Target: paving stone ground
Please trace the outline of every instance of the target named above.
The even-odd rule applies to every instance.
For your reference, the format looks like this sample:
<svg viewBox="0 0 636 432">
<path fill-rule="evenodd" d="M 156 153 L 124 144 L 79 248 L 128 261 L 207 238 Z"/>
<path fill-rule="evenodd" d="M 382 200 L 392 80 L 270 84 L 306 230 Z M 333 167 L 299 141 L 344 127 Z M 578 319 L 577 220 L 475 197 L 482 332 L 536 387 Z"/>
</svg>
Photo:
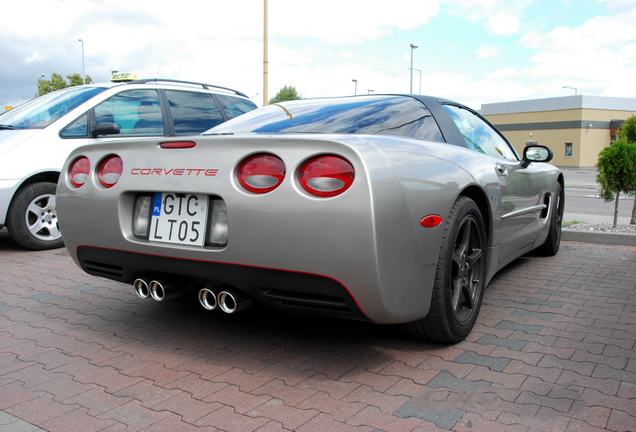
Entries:
<svg viewBox="0 0 636 432">
<path fill-rule="evenodd" d="M 161 303 L 137 298 L 131 287 L 86 275 L 72 263 L 65 249 L 41 252 L 23 251 L 6 238 L 0 241 L 0 431 L 200 431 L 437 431 L 636 431 L 636 248 L 565 242 L 556 258 L 522 257 L 498 274 L 487 289 L 478 324 L 467 340 L 450 347 L 410 339 L 394 327 L 319 317 L 288 315 L 258 306 L 234 315 L 204 311 L 192 297 Z"/>
</svg>

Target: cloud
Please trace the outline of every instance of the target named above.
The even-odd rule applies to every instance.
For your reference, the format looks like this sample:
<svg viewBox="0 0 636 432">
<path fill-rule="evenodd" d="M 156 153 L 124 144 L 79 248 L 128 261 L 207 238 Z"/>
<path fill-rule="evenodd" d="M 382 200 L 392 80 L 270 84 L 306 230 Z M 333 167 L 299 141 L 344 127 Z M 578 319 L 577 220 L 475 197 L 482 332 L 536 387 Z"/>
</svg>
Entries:
<svg viewBox="0 0 636 432">
<path fill-rule="evenodd" d="M 358 57 L 356 54 L 348 50 L 343 50 L 345 51 L 341 51 L 339 54 L 341 57 L 353 60 L 353 59 L 357 59 Z"/>
<path fill-rule="evenodd" d="M 519 74 L 518 70 L 513 67 L 506 67 L 508 68 L 499 69 L 491 73 L 486 78 L 490 80 L 495 79 L 509 78 L 514 77 L 519 75 Z"/>
<path fill-rule="evenodd" d="M 636 8 L 613 16 L 598 16 L 587 20 L 581 26 L 573 28 L 561 26 L 545 33 L 535 31 L 527 34 L 520 39 L 520 46 L 538 50 L 530 59 L 534 64 L 527 72 L 532 75 L 544 78 L 559 78 L 580 81 L 581 87 L 590 88 L 585 82 L 596 82 L 602 95 L 611 90 L 601 90 L 605 87 L 613 89 L 610 93 L 618 95 L 616 82 L 621 82 L 625 89 L 621 96 L 626 97 L 636 96 L 633 85 L 628 85 L 628 76 L 633 76 L 633 72 L 636 67 Z"/>
<path fill-rule="evenodd" d="M 636 0 L 598 0 L 607 4 L 607 9 L 612 13 L 618 13 L 628 11 L 632 9 L 636 6 Z"/>
<path fill-rule="evenodd" d="M 390 2 L 374 0 L 358 1 L 324 0 L 317 2 L 301 2 L 294 0 L 278 0 L 269 3 L 270 7 L 269 17 L 273 34 L 289 37 L 313 38 L 331 44 L 359 44 L 366 40 L 375 40 L 395 30 L 406 31 L 415 29 L 439 13 L 441 0 L 394 0 Z"/>
<path fill-rule="evenodd" d="M 531 4 L 531 0 L 518 0 L 514 2 L 510 2 L 505 0 L 450 0 L 447 5 L 448 9 L 452 14 L 462 16 L 473 22 L 484 22 L 485 26 L 490 33 L 497 35 L 508 35 L 518 33 L 522 25 L 520 16 L 525 8 Z"/>
<path fill-rule="evenodd" d="M 518 33 L 521 27 L 521 23 L 516 11 L 509 9 L 503 8 L 494 13 L 488 20 L 487 27 L 490 32 L 497 35 L 508 35 Z"/>
<path fill-rule="evenodd" d="M 487 59 L 492 58 L 499 57 L 500 53 L 499 49 L 495 47 L 489 46 L 483 46 L 475 52 L 478 59 Z"/>
</svg>

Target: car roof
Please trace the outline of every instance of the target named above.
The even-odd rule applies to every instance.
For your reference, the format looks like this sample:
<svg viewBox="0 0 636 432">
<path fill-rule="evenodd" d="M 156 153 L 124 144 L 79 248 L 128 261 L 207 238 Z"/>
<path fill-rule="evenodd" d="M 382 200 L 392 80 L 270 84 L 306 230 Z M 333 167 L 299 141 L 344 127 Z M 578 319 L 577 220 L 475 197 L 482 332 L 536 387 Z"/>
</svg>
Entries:
<svg viewBox="0 0 636 432">
<path fill-rule="evenodd" d="M 186 89 L 198 88 L 218 93 L 228 93 L 247 98 L 249 97 L 240 91 L 229 88 L 216 85 L 197 82 L 171 79 L 157 78 L 146 78 L 127 81 L 97 83 L 85 84 L 86 87 L 103 87 L 110 88 L 137 85 L 151 85 L 155 84 L 162 87 L 180 87 Z"/>
</svg>

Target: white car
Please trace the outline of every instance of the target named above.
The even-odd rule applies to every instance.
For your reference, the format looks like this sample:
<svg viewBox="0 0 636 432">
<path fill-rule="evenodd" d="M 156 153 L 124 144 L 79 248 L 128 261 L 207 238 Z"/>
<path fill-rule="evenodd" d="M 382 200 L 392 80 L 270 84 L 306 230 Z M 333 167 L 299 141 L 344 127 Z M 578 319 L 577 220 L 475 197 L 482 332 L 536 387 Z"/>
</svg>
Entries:
<svg viewBox="0 0 636 432">
<path fill-rule="evenodd" d="M 0 115 L 0 229 L 6 226 L 12 238 L 23 247 L 34 250 L 52 249 L 63 246 L 62 236 L 58 228 L 55 193 L 60 171 L 68 155 L 79 146 L 123 139 L 128 141 L 152 137 L 171 137 L 198 134 L 257 107 L 244 93 L 222 87 L 193 82 L 157 79 L 145 79 L 131 81 L 69 87 L 37 98 Z"/>
</svg>

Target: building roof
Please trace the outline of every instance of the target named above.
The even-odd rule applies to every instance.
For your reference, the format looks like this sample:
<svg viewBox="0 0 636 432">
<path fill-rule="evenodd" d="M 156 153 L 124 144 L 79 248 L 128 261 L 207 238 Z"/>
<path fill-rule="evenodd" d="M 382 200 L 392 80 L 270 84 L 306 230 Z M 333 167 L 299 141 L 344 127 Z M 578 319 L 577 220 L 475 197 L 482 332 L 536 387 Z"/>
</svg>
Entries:
<svg viewBox="0 0 636 432">
<path fill-rule="evenodd" d="M 571 95 L 573 96 L 505 102 L 482 104 L 480 112 L 484 116 L 491 115 L 562 110 L 581 109 L 615 110 L 618 111 L 636 111 L 636 98 L 627 98 L 581 95 Z"/>
</svg>

